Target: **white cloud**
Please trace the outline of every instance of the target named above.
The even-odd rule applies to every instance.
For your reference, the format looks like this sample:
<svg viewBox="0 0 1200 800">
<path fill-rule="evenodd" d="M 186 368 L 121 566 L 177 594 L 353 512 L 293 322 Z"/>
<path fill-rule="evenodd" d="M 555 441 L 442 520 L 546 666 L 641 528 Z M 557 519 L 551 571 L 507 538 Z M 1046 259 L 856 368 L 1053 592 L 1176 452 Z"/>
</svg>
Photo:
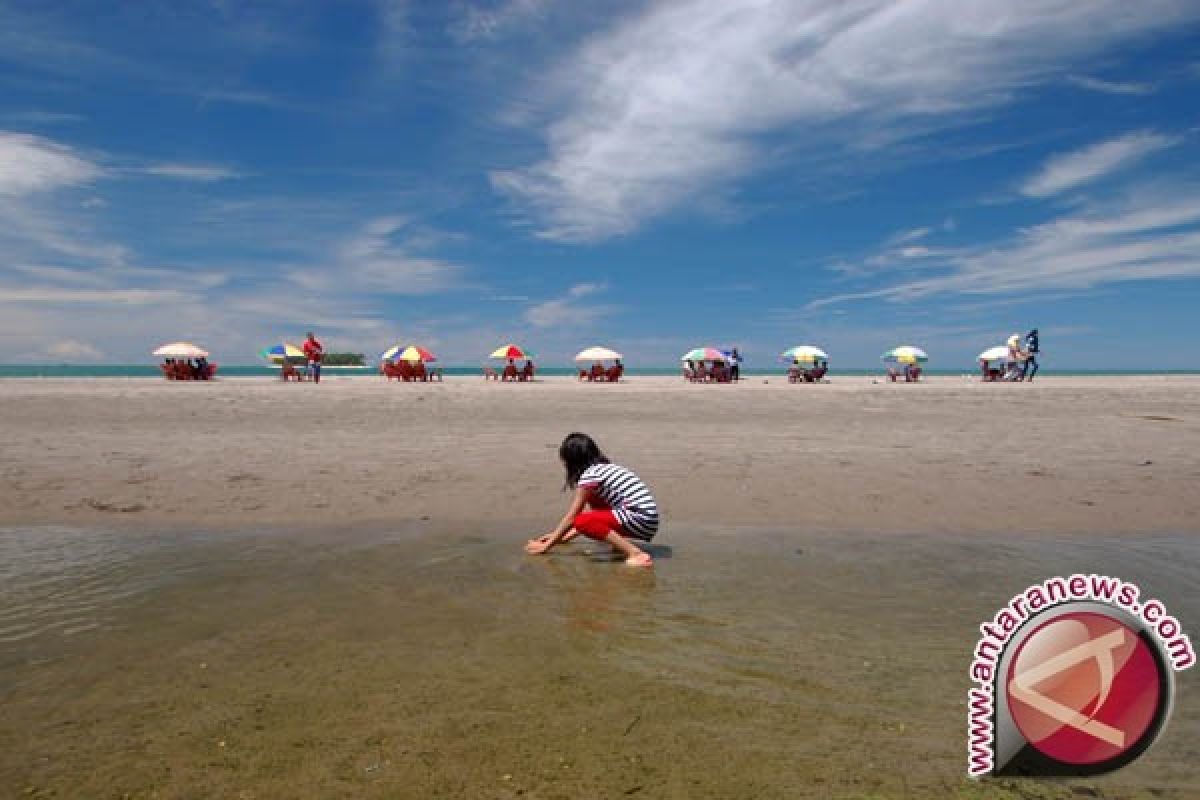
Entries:
<svg viewBox="0 0 1200 800">
<path fill-rule="evenodd" d="M 291 276 L 297 283 L 313 291 L 332 292 L 364 291 L 392 295 L 414 295 L 429 294 L 455 287 L 461 283 L 462 268 L 458 265 L 436 258 L 421 255 L 416 251 L 420 241 L 431 239 L 428 233 L 416 230 L 406 216 L 391 215 L 374 218 L 361 225 L 357 231 L 340 242 L 334 250 L 331 265 L 323 268 L 307 267 L 295 270 Z"/>
<path fill-rule="evenodd" d="M 1021 190 L 1028 197 L 1047 197 L 1082 185 L 1129 167 L 1153 153 L 1171 146 L 1179 140 L 1151 131 L 1138 131 L 1097 143 L 1073 152 L 1055 156 L 1048 160 L 1039 172 L 1026 181 Z"/>
<path fill-rule="evenodd" d="M 100 168 L 71 149 L 47 139 L 34 135 L 0 130 L 0 196 L 18 196 L 88 183 L 101 175 Z"/>
<path fill-rule="evenodd" d="M 925 276 L 877 289 L 820 299 L 810 304 L 811 309 L 857 299 L 911 300 L 942 294 L 992 295 L 1053 290 L 1083 290 L 1115 282 L 1200 276 L 1200 187 L 1168 188 L 1157 186 L 1130 193 L 1112 204 L 1095 204 L 1045 223 L 1020 230 L 1007 240 L 992 245 L 945 251 L 926 263 Z"/>
<path fill-rule="evenodd" d="M 155 176 L 189 181 L 206 182 L 214 182 L 242 177 L 241 173 L 229 167 L 217 165 L 189 164 L 181 163 L 164 163 L 147 166 L 140 170 L 144 173 Z"/>
<path fill-rule="evenodd" d="M 694 203 L 768 162 L 762 139 L 785 132 L 795 148 L 830 155 L 872 139 L 893 140 L 914 124 L 926 131 L 963 120 L 961 113 L 1005 103 L 1030 85 L 1057 78 L 1064 67 L 1108 46 L 1200 17 L 1200 5 L 1186 0 L 1097 0 L 1088 3 L 1011 0 L 999 5 L 989 0 L 856 0 L 832 5 L 824 0 L 765 0 L 749 5 L 720 0 L 657 1 L 641 15 L 587 41 L 578 52 L 548 71 L 555 76 L 540 102 L 555 108 L 544 130 L 546 153 L 540 161 L 522 168 L 494 171 L 493 186 L 530 210 L 540 222 L 540 235 L 557 240 L 588 241 L 629 233 L 651 218 Z"/>
<path fill-rule="evenodd" d="M 530 307 L 524 314 L 525 321 L 538 328 L 548 328 L 563 325 L 584 325 L 615 311 L 612 306 L 580 302 L 585 298 L 604 291 L 606 287 L 602 284 L 590 283 L 582 283 L 571 287 L 564 296 L 543 302 Z"/>
<path fill-rule="evenodd" d="M 1153 93 L 1157 89 L 1154 84 L 1129 81 L 1113 81 L 1084 76 L 1071 76 L 1067 79 L 1069 83 L 1080 88 L 1101 93 L 1121 95 L 1145 95 Z"/>
<path fill-rule="evenodd" d="M 66 339 L 54 343 L 46 348 L 45 352 L 48 357 L 55 360 L 78 360 L 97 361 L 103 358 L 103 353 L 90 343 L 74 339 Z"/>
</svg>

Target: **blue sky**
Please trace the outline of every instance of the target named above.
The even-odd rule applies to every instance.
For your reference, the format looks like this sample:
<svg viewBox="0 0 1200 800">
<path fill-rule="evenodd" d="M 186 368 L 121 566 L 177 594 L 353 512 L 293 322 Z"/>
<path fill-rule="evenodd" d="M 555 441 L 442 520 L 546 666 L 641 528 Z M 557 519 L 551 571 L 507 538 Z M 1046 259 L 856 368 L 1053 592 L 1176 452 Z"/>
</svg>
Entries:
<svg viewBox="0 0 1200 800">
<path fill-rule="evenodd" d="M 1135 354 L 1118 366 L 1195 368 L 1200 294 L 1200 4 L 1194 0 L 776 1 L 683 0 L 589 4 L 562 0 L 318 2 L 0 2 L 0 362 L 141 361 L 163 340 L 203 342 L 224 363 L 250 363 L 259 348 L 313 328 L 331 348 L 377 353 L 398 340 L 424 343 L 449 363 L 474 363 L 503 340 L 521 342 L 552 364 L 595 342 L 623 349 L 634 364 L 666 364 L 693 345 L 739 346 L 759 366 L 795 343 L 819 344 L 844 366 L 873 366 L 883 350 L 906 342 L 929 350 L 933 366 L 958 367 L 1011 333 L 1038 326 L 1050 367 L 1104 367 L 1113 349 Z"/>
</svg>

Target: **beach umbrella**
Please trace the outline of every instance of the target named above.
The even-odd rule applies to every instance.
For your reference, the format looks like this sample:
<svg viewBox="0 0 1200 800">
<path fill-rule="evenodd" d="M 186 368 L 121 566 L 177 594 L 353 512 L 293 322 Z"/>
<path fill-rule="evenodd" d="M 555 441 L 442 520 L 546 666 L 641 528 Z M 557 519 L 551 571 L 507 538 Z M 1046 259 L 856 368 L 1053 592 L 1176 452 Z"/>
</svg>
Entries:
<svg viewBox="0 0 1200 800">
<path fill-rule="evenodd" d="M 489 357 L 493 359 L 531 359 L 533 354 L 526 351 L 517 345 L 511 343 L 500 347 L 491 353 Z"/>
<path fill-rule="evenodd" d="M 986 350 L 979 354 L 978 359 L 982 361 L 1007 361 L 1009 354 L 1008 348 L 1004 346 L 996 346 Z"/>
<path fill-rule="evenodd" d="M 268 348 L 262 351 L 260 355 L 265 358 L 274 362 L 281 362 L 285 359 L 297 359 L 302 360 L 306 358 L 303 350 L 289 343 L 284 342 Z"/>
<path fill-rule="evenodd" d="M 437 360 L 435 355 L 428 350 L 417 345 L 410 345 L 399 354 L 398 359 L 412 363 L 421 362 L 433 362 Z"/>
<path fill-rule="evenodd" d="M 787 361 L 798 361 L 806 363 L 814 363 L 819 360 L 828 361 L 829 357 L 823 350 L 814 346 L 804 345 L 800 345 L 791 348 L 782 353 L 780 359 Z"/>
<path fill-rule="evenodd" d="M 906 364 L 924 363 L 928 360 L 928 356 L 922 349 L 912 346 L 898 346 L 882 355 L 882 359 L 886 362 L 896 362 Z"/>
<path fill-rule="evenodd" d="M 400 353 L 404 350 L 405 346 L 402 344 L 397 344 L 384 351 L 380 356 L 380 361 L 394 361 Z"/>
<path fill-rule="evenodd" d="M 620 359 L 623 358 L 622 354 L 607 348 L 597 346 L 595 347 L 590 347 L 580 352 L 575 356 L 574 360 L 578 362 L 589 362 Z"/>
<path fill-rule="evenodd" d="M 727 361 L 728 357 L 723 351 L 710 347 L 701 347 L 689 351 L 681 357 L 680 361 Z"/>
<path fill-rule="evenodd" d="M 152 355 L 163 357 L 188 359 L 193 358 L 209 358 L 209 352 L 193 344 L 186 342 L 173 342 L 162 346 L 153 351 Z"/>
</svg>

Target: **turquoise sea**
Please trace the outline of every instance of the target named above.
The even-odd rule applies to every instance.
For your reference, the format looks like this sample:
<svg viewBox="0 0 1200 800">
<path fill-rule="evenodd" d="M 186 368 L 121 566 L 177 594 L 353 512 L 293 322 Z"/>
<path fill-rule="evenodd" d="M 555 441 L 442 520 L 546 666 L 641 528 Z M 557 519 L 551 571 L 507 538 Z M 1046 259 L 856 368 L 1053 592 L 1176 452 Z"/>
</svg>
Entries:
<svg viewBox="0 0 1200 800">
<path fill-rule="evenodd" d="M 160 377 L 158 364 L 119 365 L 111 364 L 59 364 L 21 365 L 0 365 L 0 378 L 61 378 Z M 1148 369 L 1126 370 L 1050 369 L 1043 366 L 1038 375 L 1080 376 L 1131 375 L 1177 375 L 1200 374 L 1200 370 L 1160 370 Z M 220 365 L 218 377 L 270 377 L 278 374 L 276 368 L 263 365 Z M 626 374 L 633 376 L 670 376 L 680 374 L 678 365 L 653 367 L 627 367 Z M 782 364 L 765 367 L 742 366 L 743 376 L 785 375 L 786 369 Z M 834 368 L 829 375 L 857 376 L 880 375 L 883 371 L 881 367 L 869 368 Z M 323 373 L 328 376 L 374 374 L 374 368 L 348 368 L 326 367 Z M 954 369 L 926 369 L 927 375 L 953 376 L 976 373 L 978 369 L 972 365 Z M 480 374 L 480 366 L 445 366 L 444 374 L 470 376 Z M 538 374 L 545 376 L 567 376 L 577 374 L 574 367 L 539 367 Z"/>
</svg>

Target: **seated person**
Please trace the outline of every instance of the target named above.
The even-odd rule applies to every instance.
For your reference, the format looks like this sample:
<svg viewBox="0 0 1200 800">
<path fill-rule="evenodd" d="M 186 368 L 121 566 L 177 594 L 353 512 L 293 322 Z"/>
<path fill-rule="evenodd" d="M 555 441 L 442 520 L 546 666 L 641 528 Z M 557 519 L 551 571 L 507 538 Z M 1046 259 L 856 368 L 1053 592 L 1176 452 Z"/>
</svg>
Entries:
<svg viewBox="0 0 1200 800">
<path fill-rule="evenodd" d="M 817 362 L 814 368 L 809 373 L 807 377 L 812 382 L 820 382 L 824 377 L 828 370 L 828 365 L 824 362 Z"/>
<path fill-rule="evenodd" d="M 921 373 L 921 368 L 913 363 L 905 366 L 905 382 L 919 382 Z"/>
<path fill-rule="evenodd" d="M 494 369 L 486 365 L 482 367 L 485 381 L 490 379 L 499 381 L 500 375 Z"/>
<path fill-rule="evenodd" d="M 293 380 L 298 381 L 300 380 L 300 376 L 292 363 L 286 359 L 284 359 L 281 365 L 281 377 L 283 381 Z"/>
<path fill-rule="evenodd" d="M 428 382 L 428 373 L 426 368 L 424 362 L 419 361 L 411 365 L 410 369 L 410 373 L 414 381 L 418 380 L 424 382 Z"/>
<path fill-rule="evenodd" d="M 527 359 L 523 368 L 520 374 L 520 381 L 532 381 L 535 373 L 535 369 L 531 359 Z"/>
<path fill-rule="evenodd" d="M 506 381 L 516 381 L 518 377 L 518 374 L 514 359 L 509 359 L 503 371 L 501 380 Z"/>
<path fill-rule="evenodd" d="M 715 382 L 722 383 L 730 381 L 730 374 L 729 369 L 726 363 L 721 361 L 714 361 L 711 370 L 711 380 Z"/>
<path fill-rule="evenodd" d="M 598 361 L 593 364 L 588 377 L 588 381 L 604 381 L 606 374 L 606 370 L 601 362 Z"/>
<path fill-rule="evenodd" d="M 689 360 L 684 363 L 682 372 L 685 380 L 693 382 L 697 380 L 695 366 L 693 361 Z"/>
<path fill-rule="evenodd" d="M 618 358 L 614 364 L 614 366 L 608 369 L 605 375 L 605 380 L 608 382 L 619 382 L 623 374 L 624 368 L 622 364 Z"/>
</svg>

